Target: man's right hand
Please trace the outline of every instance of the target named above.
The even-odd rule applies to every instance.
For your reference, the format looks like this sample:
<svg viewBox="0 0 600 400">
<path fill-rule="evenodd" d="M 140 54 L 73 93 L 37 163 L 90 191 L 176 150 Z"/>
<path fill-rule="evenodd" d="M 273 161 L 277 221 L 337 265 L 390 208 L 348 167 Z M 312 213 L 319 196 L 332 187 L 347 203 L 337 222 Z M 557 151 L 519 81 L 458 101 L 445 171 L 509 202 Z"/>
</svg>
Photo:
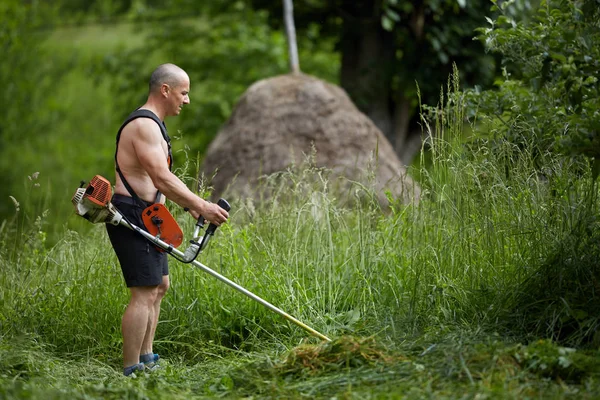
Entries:
<svg viewBox="0 0 600 400">
<path fill-rule="evenodd" d="M 202 212 L 202 216 L 209 222 L 214 224 L 218 226 L 226 222 L 226 221 L 229 216 L 228 212 L 216 204 L 206 201 L 205 202 L 204 210 Z M 199 216 L 193 215 L 196 213 L 192 213 L 192 214 L 196 220 Z"/>
</svg>

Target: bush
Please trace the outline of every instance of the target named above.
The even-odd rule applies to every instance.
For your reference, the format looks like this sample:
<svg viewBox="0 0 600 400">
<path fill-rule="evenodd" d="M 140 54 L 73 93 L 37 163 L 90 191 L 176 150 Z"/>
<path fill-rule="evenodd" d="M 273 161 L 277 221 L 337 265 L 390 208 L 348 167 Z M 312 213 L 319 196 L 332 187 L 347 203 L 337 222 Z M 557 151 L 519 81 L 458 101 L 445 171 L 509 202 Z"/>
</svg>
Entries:
<svg viewBox="0 0 600 400">
<path fill-rule="evenodd" d="M 572 155 L 584 155 L 596 159 L 600 157 L 600 49 L 597 44 L 600 40 L 600 0 L 563 1 L 559 0 L 542 0 L 538 11 L 530 20 L 519 22 L 510 16 L 513 2 L 500 3 L 494 2 L 493 10 L 501 14 L 496 20 L 487 19 L 491 26 L 479 29 L 481 39 L 486 43 L 488 51 L 501 53 L 503 61 L 503 76 L 496 81 L 497 90 L 482 92 L 470 92 L 471 100 L 483 115 L 481 122 L 486 124 L 492 137 L 501 137 L 521 146 L 533 146 L 540 152 L 550 150 Z"/>
</svg>

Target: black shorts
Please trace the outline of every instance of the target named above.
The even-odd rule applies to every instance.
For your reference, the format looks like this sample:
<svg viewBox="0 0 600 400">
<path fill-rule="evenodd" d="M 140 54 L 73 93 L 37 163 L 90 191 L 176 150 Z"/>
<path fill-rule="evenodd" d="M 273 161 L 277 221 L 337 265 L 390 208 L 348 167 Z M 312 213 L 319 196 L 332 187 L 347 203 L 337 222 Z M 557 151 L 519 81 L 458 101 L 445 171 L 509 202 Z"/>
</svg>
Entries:
<svg viewBox="0 0 600 400">
<path fill-rule="evenodd" d="M 114 250 L 119 260 L 120 264 L 127 287 L 150 286 L 156 286 L 162 282 L 163 276 L 168 275 L 168 266 L 167 253 L 161 252 L 150 242 L 138 233 L 122 225 L 116 226 L 106 223 L 106 229 Z M 145 230 L 141 215 L 144 208 L 137 204 L 131 197 L 115 194 L 112 199 L 112 203 L 129 222 Z"/>
</svg>

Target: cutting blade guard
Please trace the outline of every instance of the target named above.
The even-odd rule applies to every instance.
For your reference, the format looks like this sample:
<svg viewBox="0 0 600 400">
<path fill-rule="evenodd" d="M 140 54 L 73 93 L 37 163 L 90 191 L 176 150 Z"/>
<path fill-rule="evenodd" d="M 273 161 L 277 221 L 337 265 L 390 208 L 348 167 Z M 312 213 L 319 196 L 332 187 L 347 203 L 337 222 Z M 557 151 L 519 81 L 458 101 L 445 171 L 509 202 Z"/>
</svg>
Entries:
<svg viewBox="0 0 600 400">
<path fill-rule="evenodd" d="M 156 203 L 146 208 L 142 213 L 142 220 L 149 233 L 176 248 L 180 246 L 183 240 L 184 234 L 174 218 L 163 204 Z"/>
</svg>

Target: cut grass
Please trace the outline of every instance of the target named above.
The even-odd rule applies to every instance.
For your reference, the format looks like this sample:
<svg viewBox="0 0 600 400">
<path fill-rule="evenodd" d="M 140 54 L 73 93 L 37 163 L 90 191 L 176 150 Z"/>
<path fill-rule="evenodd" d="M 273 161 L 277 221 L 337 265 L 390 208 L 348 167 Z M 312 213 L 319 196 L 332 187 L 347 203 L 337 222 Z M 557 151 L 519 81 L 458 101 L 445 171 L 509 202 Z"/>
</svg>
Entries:
<svg viewBox="0 0 600 400">
<path fill-rule="evenodd" d="M 600 352 L 564 348 L 548 341 L 538 341 L 525 345 L 467 336 L 446 335 L 436 337 L 435 343 L 423 338 L 398 344 L 378 343 L 372 338 L 340 337 L 330 343 L 315 345 L 301 345 L 286 352 L 277 352 L 266 348 L 258 353 L 231 353 L 226 357 L 208 357 L 200 363 L 190 363 L 174 357 L 161 361 L 162 368 L 149 374 L 142 374 L 135 379 L 123 378 L 119 368 L 89 359 L 59 357 L 30 337 L 10 343 L 0 342 L 0 396 L 4 399 L 68 398 L 79 399 L 110 399 L 133 398 L 169 399 L 234 398 L 246 397 L 267 398 L 437 398 L 535 398 L 554 399 L 565 398 L 592 399 L 600 395 Z"/>
<path fill-rule="evenodd" d="M 375 366 L 381 363 L 388 364 L 400 361 L 400 358 L 386 354 L 386 349 L 377 343 L 373 337 L 365 338 L 357 338 L 350 336 L 343 336 L 328 342 L 324 342 L 318 345 L 301 345 L 291 350 L 283 362 L 275 365 L 275 369 L 279 375 L 293 375 L 300 376 L 306 373 L 313 376 L 346 368 L 356 368 L 364 366 Z"/>
</svg>

